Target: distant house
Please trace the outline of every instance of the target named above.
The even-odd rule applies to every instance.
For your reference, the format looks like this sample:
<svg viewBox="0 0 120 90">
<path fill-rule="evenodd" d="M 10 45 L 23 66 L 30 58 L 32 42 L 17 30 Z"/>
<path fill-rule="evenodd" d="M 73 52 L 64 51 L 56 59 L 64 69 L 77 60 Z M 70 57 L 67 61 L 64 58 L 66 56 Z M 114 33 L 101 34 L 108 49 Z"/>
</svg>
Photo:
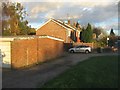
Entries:
<svg viewBox="0 0 120 90">
<path fill-rule="evenodd" d="M 56 38 L 60 38 L 60 39 L 64 40 L 65 43 L 76 42 L 80 42 L 79 38 L 80 34 L 80 30 L 78 30 L 75 28 L 66 23 L 59 20 L 51 19 L 49 19 L 49 20 L 36 30 L 36 35 L 43 36 L 51 36 Z"/>
</svg>

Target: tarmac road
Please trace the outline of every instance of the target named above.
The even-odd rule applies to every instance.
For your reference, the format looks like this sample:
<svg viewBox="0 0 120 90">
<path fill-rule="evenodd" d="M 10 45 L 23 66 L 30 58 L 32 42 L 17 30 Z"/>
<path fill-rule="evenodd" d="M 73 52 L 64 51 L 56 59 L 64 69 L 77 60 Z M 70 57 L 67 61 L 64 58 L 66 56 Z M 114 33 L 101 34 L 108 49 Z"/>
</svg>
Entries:
<svg viewBox="0 0 120 90">
<path fill-rule="evenodd" d="M 93 56 L 97 56 L 110 55 L 117 55 L 117 53 L 96 53 L 92 54 L 94 53 L 86 54 L 76 53 L 74 54 L 66 53 L 65 56 L 49 62 L 41 64 L 42 65 L 37 65 L 27 69 L 17 70 L 3 69 L 2 72 L 3 70 L 2 77 L 2 87 L 5 88 L 37 88 L 38 82 L 40 85 L 41 86 L 46 82 L 51 79 L 52 79 L 63 72 L 68 69 L 72 66 L 77 64 L 77 63 L 87 59 Z"/>
</svg>

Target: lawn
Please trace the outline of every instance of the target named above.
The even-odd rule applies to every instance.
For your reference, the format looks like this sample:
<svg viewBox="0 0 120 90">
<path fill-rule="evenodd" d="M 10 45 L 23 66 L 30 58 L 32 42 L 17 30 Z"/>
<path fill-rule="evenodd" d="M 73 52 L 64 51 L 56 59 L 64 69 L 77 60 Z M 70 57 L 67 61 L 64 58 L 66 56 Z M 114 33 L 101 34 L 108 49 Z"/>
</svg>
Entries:
<svg viewBox="0 0 120 90">
<path fill-rule="evenodd" d="M 101 56 L 97 57 L 93 57 L 85 61 L 79 63 L 75 66 L 74 66 L 57 77 L 52 80 L 51 80 L 43 85 L 42 88 L 117 88 L 118 86 L 118 56 Z"/>
</svg>

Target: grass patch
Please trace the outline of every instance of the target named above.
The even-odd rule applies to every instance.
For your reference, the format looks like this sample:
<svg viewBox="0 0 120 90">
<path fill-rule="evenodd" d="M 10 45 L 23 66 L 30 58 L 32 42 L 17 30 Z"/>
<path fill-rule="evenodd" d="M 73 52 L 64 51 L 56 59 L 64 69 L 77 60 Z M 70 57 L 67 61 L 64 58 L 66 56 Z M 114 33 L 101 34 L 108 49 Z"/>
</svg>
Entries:
<svg viewBox="0 0 120 90">
<path fill-rule="evenodd" d="M 98 56 L 100 57 L 96 56 L 98 57 L 93 57 L 85 61 L 79 63 L 75 66 L 74 66 L 68 70 L 52 80 L 51 80 L 43 85 L 42 88 L 117 88 L 118 86 L 118 56 Z"/>
</svg>

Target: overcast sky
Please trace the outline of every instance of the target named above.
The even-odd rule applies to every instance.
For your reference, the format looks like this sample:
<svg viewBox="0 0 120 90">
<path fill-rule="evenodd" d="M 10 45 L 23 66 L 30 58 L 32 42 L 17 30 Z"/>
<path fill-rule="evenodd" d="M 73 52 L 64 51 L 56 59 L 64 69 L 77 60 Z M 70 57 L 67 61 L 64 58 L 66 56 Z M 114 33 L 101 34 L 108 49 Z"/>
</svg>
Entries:
<svg viewBox="0 0 120 90">
<path fill-rule="evenodd" d="M 83 27 L 83 25 L 87 25 L 87 23 L 91 23 L 91 24 L 96 26 L 97 27 L 99 26 L 105 29 L 106 30 L 111 30 L 109 29 L 113 28 L 115 32 L 118 32 L 118 1 L 120 0 L 99 0 L 101 1 L 95 0 L 61 0 L 35 0 L 37 1 L 29 0 L 11 0 L 13 1 L 17 1 L 22 3 L 22 4 L 25 8 L 28 14 L 27 18 L 25 18 L 29 21 L 29 25 L 30 25 L 35 28 L 37 28 L 41 25 L 47 20 L 51 18 L 59 19 L 63 20 L 67 20 L 68 18 L 72 20 L 73 21 L 78 21 Z"/>
</svg>

